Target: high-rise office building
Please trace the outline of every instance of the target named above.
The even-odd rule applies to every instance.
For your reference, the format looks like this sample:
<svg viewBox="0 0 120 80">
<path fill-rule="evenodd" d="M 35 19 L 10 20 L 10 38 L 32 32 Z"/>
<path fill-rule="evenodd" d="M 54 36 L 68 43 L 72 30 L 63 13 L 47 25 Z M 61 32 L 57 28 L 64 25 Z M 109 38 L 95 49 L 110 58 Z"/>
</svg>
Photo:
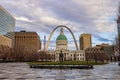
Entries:
<svg viewBox="0 0 120 80">
<path fill-rule="evenodd" d="M 14 33 L 15 23 L 15 18 L 6 10 L 1 6 L 0 7 L 0 35 L 3 35 L 11 39 L 12 39 L 12 45 L 13 47 L 14 36 L 13 31 Z"/>
<path fill-rule="evenodd" d="M 81 34 L 79 40 L 79 42 L 80 50 L 84 50 L 89 47 L 92 47 L 91 36 L 91 34 Z"/>
<path fill-rule="evenodd" d="M 14 33 L 15 35 L 14 49 L 15 53 L 22 54 L 33 53 L 37 53 L 38 50 L 41 49 L 41 43 L 40 38 L 36 32 L 32 32 L 20 31 L 21 32 L 16 32 Z"/>
</svg>

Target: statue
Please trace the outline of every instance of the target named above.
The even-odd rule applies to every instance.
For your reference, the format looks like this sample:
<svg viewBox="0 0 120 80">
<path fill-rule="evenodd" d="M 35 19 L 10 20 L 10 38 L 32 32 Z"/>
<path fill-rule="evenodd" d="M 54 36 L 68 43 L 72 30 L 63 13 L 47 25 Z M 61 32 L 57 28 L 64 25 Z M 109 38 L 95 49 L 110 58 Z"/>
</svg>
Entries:
<svg viewBox="0 0 120 80">
<path fill-rule="evenodd" d="M 61 64 L 63 61 L 63 55 L 62 50 L 59 54 L 59 60 Z"/>
</svg>

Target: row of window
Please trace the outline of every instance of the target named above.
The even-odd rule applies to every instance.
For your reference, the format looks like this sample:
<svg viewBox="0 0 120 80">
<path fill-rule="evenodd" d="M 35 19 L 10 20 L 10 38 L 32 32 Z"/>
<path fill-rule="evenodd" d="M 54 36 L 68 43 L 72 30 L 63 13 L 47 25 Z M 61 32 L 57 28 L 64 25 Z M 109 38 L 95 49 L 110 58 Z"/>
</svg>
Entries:
<svg viewBox="0 0 120 80">
<path fill-rule="evenodd" d="M 5 9 L 0 8 L 0 34 L 5 35 L 8 33 L 6 32 L 10 32 L 14 31 L 15 23 L 15 19 L 8 13 L 3 10 Z M 13 38 L 14 35 L 10 35 L 10 38 Z"/>
<path fill-rule="evenodd" d="M 38 37 L 36 36 L 15 36 L 15 38 L 33 38 L 33 39 Z"/>
<path fill-rule="evenodd" d="M 71 56 L 84 56 L 84 54 L 71 54 Z M 70 54 L 68 53 L 64 53 L 65 56 Z M 55 53 L 58 55 L 60 53 Z"/>
</svg>

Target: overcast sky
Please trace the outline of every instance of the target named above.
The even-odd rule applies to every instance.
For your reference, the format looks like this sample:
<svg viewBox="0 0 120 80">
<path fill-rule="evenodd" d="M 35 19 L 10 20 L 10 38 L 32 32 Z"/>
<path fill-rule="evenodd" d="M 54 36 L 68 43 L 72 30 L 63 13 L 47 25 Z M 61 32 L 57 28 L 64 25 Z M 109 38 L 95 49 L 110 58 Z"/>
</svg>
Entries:
<svg viewBox="0 0 120 80">
<path fill-rule="evenodd" d="M 59 25 L 65 25 L 71 29 L 74 34 L 77 41 L 78 43 L 79 39 L 79 36 L 83 33 L 88 33 L 92 34 L 92 44 L 93 46 L 97 44 L 106 43 L 112 44 L 113 41 L 115 36 L 117 35 L 117 28 L 116 21 L 118 13 L 118 5 L 120 0 L 0 0 L 0 5 L 1 5 L 10 13 L 15 17 L 16 21 L 16 26 L 15 31 L 25 30 L 28 31 L 34 31 L 38 33 L 43 44 L 44 35 L 46 35 L 46 38 L 47 40 L 50 33 L 53 29 Z M 69 31 L 65 29 L 64 31 L 66 36 L 67 36 L 69 44 L 69 49 L 75 49 L 74 43 L 71 35 Z M 55 44 L 56 38 L 59 34 L 59 29 L 57 29 L 53 35 L 52 38 L 49 49 L 55 49 Z"/>
</svg>

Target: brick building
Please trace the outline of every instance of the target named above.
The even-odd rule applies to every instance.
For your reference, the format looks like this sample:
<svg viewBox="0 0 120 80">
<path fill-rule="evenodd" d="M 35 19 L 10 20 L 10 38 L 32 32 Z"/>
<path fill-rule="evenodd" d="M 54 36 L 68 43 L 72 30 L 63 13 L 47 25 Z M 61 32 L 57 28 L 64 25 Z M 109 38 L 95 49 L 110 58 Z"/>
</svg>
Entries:
<svg viewBox="0 0 120 80">
<path fill-rule="evenodd" d="M 102 44 L 100 45 L 96 45 L 96 46 L 91 48 L 87 48 L 85 51 L 86 59 L 88 61 L 93 61 L 91 60 L 96 61 L 107 61 L 111 59 L 112 55 L 114 55 L 114 47 L 107 44 Z"/>
<path fill-rule="evenodd" d="M 32 32 L 20 31 L 21 32 L 16 32 L 14 33 L 15 35 L 14 49 L 15 53 L 18 54 L 22 54 L 33 53 L 37 53 L 38 50 L 41 49 L 41 43 L 40 38 L 36 32 Z"/>
</svg>

